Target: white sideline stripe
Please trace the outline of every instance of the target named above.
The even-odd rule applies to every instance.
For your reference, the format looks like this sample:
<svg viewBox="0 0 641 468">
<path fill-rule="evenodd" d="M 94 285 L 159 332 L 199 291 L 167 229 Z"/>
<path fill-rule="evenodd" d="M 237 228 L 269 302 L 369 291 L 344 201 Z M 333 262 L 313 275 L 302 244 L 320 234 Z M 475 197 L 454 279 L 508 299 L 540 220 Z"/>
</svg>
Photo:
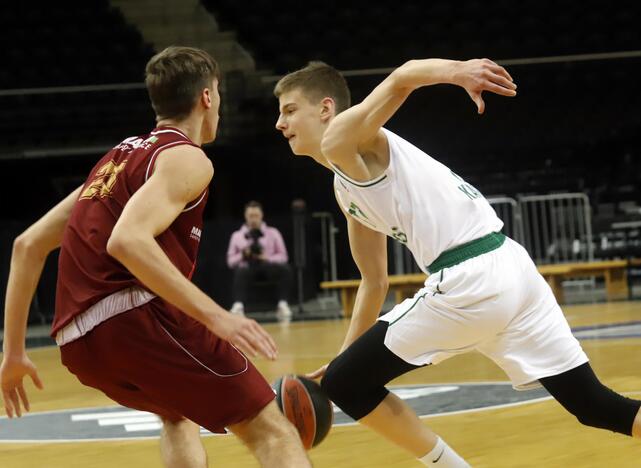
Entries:
<svg viewBox="0 0 641 468">
<path fill-rule="evenodd" d="M 133 410 L 128 411 L 95 413 L 83 414 L 77 414 L 71 415 L 71 421 L 83 421 L 96 420 L 110 418 L 114 418 L 131 417 L 147 415 L 156 416 L 152 413 Z"/>
<path fill-rule="evenodd" d="M 159 418 L 153 414 L 149 416 L 140 416 L 132 417 L 114 418 L 102 419 L 98 420 L 98 426 L 109 426 L 124 425 L 142 423 L 159 422 Z"/>
<path fill-rule="evenodd" d="M 128 432 L 149 431 L 155 430 L 159 430 L 163 427 L 161 422 L 150 422 L 148 423 L 126 424 L 124 429 Z"/>
</svg>

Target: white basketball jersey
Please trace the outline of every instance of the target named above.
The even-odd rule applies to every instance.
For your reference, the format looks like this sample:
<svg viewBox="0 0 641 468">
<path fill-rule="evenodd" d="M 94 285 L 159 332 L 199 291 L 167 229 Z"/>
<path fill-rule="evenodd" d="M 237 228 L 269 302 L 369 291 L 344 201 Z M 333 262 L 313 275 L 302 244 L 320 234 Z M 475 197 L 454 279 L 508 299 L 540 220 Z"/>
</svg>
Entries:
<svg viewBox="0 0 641 468">
<path fill-rule="evenodd" d="M 442 252 L 502 229 L 503 223 L 481 193 L 448 168 L 405 140 L 388 130 L 383 129 L 388 139 L 390 158 L 389 166 L 382 175 L 368 182 L 359 182 L 352 179 L 335 167 L 334 185 L 338 201 L 349 214 L 368 227 L 392 237 L 408 247 L 422 271 L 427 272 L 427 268 Z"/>
</svg>

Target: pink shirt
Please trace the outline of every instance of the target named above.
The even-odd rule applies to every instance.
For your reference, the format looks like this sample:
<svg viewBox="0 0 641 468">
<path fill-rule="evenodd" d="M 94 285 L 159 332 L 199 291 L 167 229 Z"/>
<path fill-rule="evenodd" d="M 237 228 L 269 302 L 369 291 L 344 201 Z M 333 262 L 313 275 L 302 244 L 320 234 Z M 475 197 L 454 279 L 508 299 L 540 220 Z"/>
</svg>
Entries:
<svg viewBox="0 0 641 468">
<path fill-rule="evenodd" d="M 260 228 L 263 234 L 258 241 L 262 248 L 267 261 L 271 263 L 287 263 L 288 259 L 287 251 L 281 234 L 276 228 L 270 227 L 263 223 Z M 227 263 L 230 268 L 242 267 L 246 267 L 247 263 L 243 258 L 243 250 L 251 245 L 252 239 L 247 237 L 249 230 L 246 224 L 243 224 L 240 229 L 234 232 L 231 237 L 227 253 Z"/>
</svg>

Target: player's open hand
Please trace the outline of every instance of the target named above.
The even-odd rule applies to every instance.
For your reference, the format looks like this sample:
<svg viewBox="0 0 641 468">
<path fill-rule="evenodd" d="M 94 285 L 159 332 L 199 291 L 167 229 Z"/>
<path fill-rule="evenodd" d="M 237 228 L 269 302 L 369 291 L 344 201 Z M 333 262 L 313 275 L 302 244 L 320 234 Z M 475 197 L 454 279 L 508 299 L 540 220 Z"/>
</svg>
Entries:
<svg viewBox="0 0 641 468">
<path fill-rule="evenodd" d="M 510 97 L 516 96 L 516 89 L 517 87 L 509 73 L 503 67 L 488 59 L 473 59 L 458 64 L 454 79 L 455 83 L 464 88 L 477 106 L 479 115 L 484 113 L 485 104 L 481 94 L 486 91 L 500 95 Z"/>
<path fill-rule="evenodd" d="M 43 389 L 43 385 L 37 373 L 36 367 L 27 356 L 26 353 L 15 357 L 4 356 L 0 369 L 0 384 L 5 410 L 9 418 L 16 416 L 20 417 L 22 414 L 21 403 L 26 411 L 30 411 L 30 407 L 26 392 L 23 385 L 23 378 L 28 375 L 32 380 L 35 386 L 40 389 Z"/>
<path fill-rule="evenodd" d="M 273 360 L 277 359 L 277 348 L 275 343 L 271 336 L 254 320 L 227 313 L 218 319 L 213 328 L 212 331 L 222 338 L 234 345 L 247 355 L 253 357 L 260 355 L 268 359 Z"/>
</svg>

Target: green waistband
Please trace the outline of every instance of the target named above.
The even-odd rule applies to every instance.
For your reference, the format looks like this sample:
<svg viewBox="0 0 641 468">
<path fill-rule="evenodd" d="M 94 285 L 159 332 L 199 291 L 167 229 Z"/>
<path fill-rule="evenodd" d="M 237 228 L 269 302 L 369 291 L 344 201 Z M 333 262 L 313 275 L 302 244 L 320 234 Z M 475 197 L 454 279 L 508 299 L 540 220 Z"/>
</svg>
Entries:
<svg viewBox="0 0 641 468">
<path fill-rule="evenodd" d="M 428 273 L 433 274 L 445 268 L 448 268 L 463 262 L 464 261 L 494 250 L 498 248 L 504 243 L 506 236 L 501 233 L 495 232 L 451 249 L 444 252 L 431 264 L 427 267 Z"/>
</svg>

